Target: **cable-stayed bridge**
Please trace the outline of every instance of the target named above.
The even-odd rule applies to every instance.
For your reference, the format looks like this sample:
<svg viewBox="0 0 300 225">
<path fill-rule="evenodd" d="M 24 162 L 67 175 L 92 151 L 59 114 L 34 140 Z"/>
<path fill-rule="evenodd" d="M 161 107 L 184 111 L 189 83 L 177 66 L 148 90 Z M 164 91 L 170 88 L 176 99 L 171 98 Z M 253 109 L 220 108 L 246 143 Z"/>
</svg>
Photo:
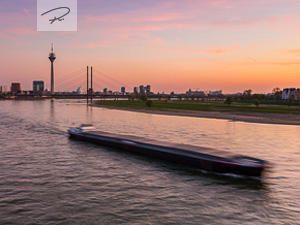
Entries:
<svg viewBox="0 0 300 225">
<path fill-rule="evenodd" d="M 56 85 L 55 92 L 57 93 L 76 92 L 79 87 L 81 87 L 84 92 L 87 92 L 88 88 L 87 87 L 87 72 L 89 73 L 89 79 L 91 79 L 91 71 L 87 71 L 87 68 L 85 67 L 80 69 L 79 69 L 61 77 L 58 77 L 55 81 L 55 87 Z M 126 91 L 131 91 L 131 88 L 127 85 L 100 71 L 94 68 L 93 67 L 92 81 L 93 91 L 97 93 L 99 92 L 103 92 L 103 89 L 106 88 L 109 90 L 113 90 L 113 92 L 121 92 L 121 87 L 125 87 Z M 91 80 L 89 80 L 89 88 L 91 88 Z"/>
</svg>

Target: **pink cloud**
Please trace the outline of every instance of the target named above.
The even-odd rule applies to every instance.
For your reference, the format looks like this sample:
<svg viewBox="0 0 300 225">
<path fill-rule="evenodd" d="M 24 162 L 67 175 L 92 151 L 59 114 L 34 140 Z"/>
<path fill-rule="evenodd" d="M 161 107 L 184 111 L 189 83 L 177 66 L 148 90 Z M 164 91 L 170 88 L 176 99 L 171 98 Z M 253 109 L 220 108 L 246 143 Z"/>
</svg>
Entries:
<svg viewBox="0 0 300 225">
<path fill-rule="evenodd" d="M 140 15 L 140 17 L 138 18 L 134 18 L 132 19 L 136 22 L 165 22 L 177 20 L 183 19 L 183 17 L 180 13 L 170 12 L 166 12 L 162 14 L 159 14 L 155 15 L 155 13 L 150 15 Z"/>
<path fill-rule="evenodd" d="M 215 48 L 203 49 L 187 47 L 174 47 L 166 46 L 166 44 L 165 42 L 161 42 L 161 40 L 156 40 L 158 41 L 156 44 L 156 41 L 149 46 L 150 48 L 154 48 L 160 51 L 180 52 L 188 53 L 192 53 L 211 54 L 223 54 L 233 52 L 239 48 L 240 47 L 236 46 L 229 48 Z"/>
<path fill-rule="evenodd" d="M 247 16 L 241 15 L 241 12 L 248 7 L 252 10 L 256 7 L 275 2 L 283 3 L 283 0 L 279 0 L 269 1 L 270 0 L 258 1 L 241 0 L 239 1 L 224 0 L 202 1 L 186 0 L 184 1 L 180 0 L 175 2 L 168 1 L 160 3 L 153 7 L 149 8 L 140 8 L 129 11 L 105 15 L 93 16 L 82 16 L 82 24 L 92 27 L 96 30 L 95 35 L 105 33 L 109 39 L 112 37 L 123 39 L 129 39 L 130 36 L 144 36 L 153 32 L 168 30 L 182 29 L 193 30 L 199 30 L 207 27 L 213 29 L 216 27 L 242 27 L 247 28 L 255 26 L 258 27 L 267 27 L 271 29 L 287 26 L 285 24 L 293 24 L 300 19 L 299 15 L 264 16 L 259 16 L 254 13 Z M 220 49 L 207 50 L 207 53 L 215 54 L 219 54 L 228 50 Z M 220 8 L 225 10 L 219 12 Z"/>
<path fill-rule="evenodd" d="M 159 31 L 164 29 L 160 26 L 148 25 L 143 25 L 139 26 L 133 27 L 134 30 L 147 31 Z"/>
<path fill-rule="evenodd" d="M 29 27 L 20 27 L 18 28 L 14 28 L 5 30 L 4 33 L 8 34 L 19 35 L 33 35 L 37 34 L 37 31 L 36 31 Z"/>
<path fill-rule="evenodd" d="M 236 5 L 238 2 L 229 1 L 225 0 L 216 0 L 212 1 L 208 1 L 207 4 L 208 6 L 222 8 L 230 8 Z"/>
<path fill-rule="evenodd" d="M 14 38 L 4 33 L 0 33 L 0 38 L 1 38 L 9 40 L 16 40 Z"/>
<path fill-rule="evenodd" d="M 246 26 L 253 25 L 259 22 L 259 19 L 244 19 L 240 20 L 242 19 L 237 19 L 235 20 L 218 20 L 210 22 L 208 22 L 208 25 L 212 26 L 223 27 L 242 26 Z"/>
<path fill-rule="evenodd" d="M 98 42 L 100 43 L 94 42 L 96 43 L 87 43 L 79 44 L 75 44 L 75 48 L 97 48 L 102 47 L 106 47 L 108 46 L 104 43 Z M 70 48 L 74 48 L 74 45 L 71 45 Z"/>
<path fill-rule="evenodd" d="M 120 21 L 120 17 L 119 19 L 118 16 L 111 14 L 112 15 L 98 16 L 86 16 L 82 18 L 85 22 L 116 22 Z"/>
<path fill-rule="evenodd" d="M 155 47 L 164 45 L 165 43 L 162 39 L 158 38 L 157 38 L 152 42 L 152 46 L 154 46 Z"/>
<path fill-rule="evenodd" d="M 270 13 L 262 14 L 256 14 L 257 8 L 275 3 L 283 3 L 288 0 L 279 0 L 241 0 L 237 1 L 227 0 L 206 0 L 202 1 L 188 0 L 180 0 L 176 1 L 162 1 L 151 7 L 128 9 L 123 11 L 119 10 L 104 15 L 98 14 L 79 15 L 80 30 L 78 40 L 75 46 L 90 48 L 98 48 L 116 46 L 137 45 L 156 49 L 161 51 L 186 52 L 215 55 L 228 53 L 237 51 L 238 47 L 218 47 L 203 49 L 199 46 L 195 48 L 181 47 L 179 46 L 193 46 L 192 43 L 187 43 L 188 40 L 194 40 L 188 36 L 186 40 L 180 36 L 176 39 L 171 33 L 186 32 L 190 35 L 189 31 L 194 31 L 198 32 L 204 30 L 205 34 L 224 32 L 224 28 L 229 31 L 228 27 L 235 31 L 238 29 L 271 29 L 276 31 L 282 27 L 294 28 L 295 21 L 300 21 L 299 14 L 274 14 Z M 222 44 L 224 46 L 232 46 L 238 43 L 236 39 Z M 91 30 L 93 30 L 92 39 L 91 36 Z M 243 13 L 246 9 L 248 13 Z M 212 41 L 211 45 L 215 45 Z M 218 46 L 219 43 L 214 43 Z M 169 31 L 164 33 L 162 31 Z M 206 46 L 201 44 L 200 46 Z"/>
<path fill-rule="evenodd" d="M 135 11 L 135 12 L 129 15 L 123 14 L 115 14 L 96 16 L 86 16 L 82 18 L 87 22 L 99 22 L 117 24 L 123 23 L 134 24 L 139 24 L 150 23 L 155 24 L 174 21 L 184 19 L 184 16 L 181 15 L 177 13 L 173 13 L 173 12 L 161 14 L 156 12 L 157 13 L 145 13 L 141 11 Z"/>
<path fill-rule="evenodd" d="M 218 54 L 227 53 L 237 50 L 238 48 L 239 47 L 235 46 L 231 48 L 216 48 L 203 50 L 202 52 L 206 54 Z"/>
<path fill-rule="evenodd" d="M 31 16 L 29 12 L 29 9 L 23 8 L 23 12 L 28 16 Z"/>
<path fill-rule="evenodd" d="M 0 48 L 1 50 L 6 49 L 8 49 L 8 46 L 0 46 Z"/>
<path fill-rule="evenodd" d="M 167 1 L 168 2 L 163 2 L 159 3 L 159 8 L 164 8 L 164 9 L 173 7 L 175 4 L 175 2 Z"/>
</svg>

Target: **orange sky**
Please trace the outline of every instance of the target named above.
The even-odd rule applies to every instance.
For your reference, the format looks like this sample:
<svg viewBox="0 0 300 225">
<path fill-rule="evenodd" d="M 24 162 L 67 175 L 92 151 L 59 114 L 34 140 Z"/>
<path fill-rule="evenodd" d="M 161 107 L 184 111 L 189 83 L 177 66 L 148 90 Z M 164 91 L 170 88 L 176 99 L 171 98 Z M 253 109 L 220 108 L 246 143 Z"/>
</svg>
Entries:
<svg viewBox="0 0 300 225">
<path fill-rule="evenodd" d="M 39 79 L 44 80 L 48 89 L 50 85 L 50 63 L 47 57 L 50 50 L 51 43 L 54 42 L 56 55 L 55 68 L 56 90 L 74 90 L 81 85 L 85 86 L 85 66 L 92 65 L 96 70 L 112 77 L 116 82 L 95 71 L 96 89 L 101 90 L 106 87 L 118 91 L 123 84 L 130 92 L 134 86 L 150 84 L 154 92 L 184 92 L 189 89 L 210 90 L 222 90 L 226 93 L 240 92 L 250 88 L 255 92 L 266 93 L 271 92 L 272 88 L 300 87 L 300 2 L 295 0 L 242 0 L 238 1 L 228 0 L 213 0 L 195 1 L 191 0 L 163 1 L 154 0 L 108 1 L 78 0 L 78 32 L 36 32 L 36 0 L 13 0 L 4 2 L 0 8 L 0 40 L 1 60 L 0 85 L 8 85 L 12 82 L 21 82 L 24 89 L 32 89 L 32 80 Z M 65 79 L 71 73 L 83 69 L 80 73 L 74 75 L 73 80 L 68 83 Z"/>
</svg>

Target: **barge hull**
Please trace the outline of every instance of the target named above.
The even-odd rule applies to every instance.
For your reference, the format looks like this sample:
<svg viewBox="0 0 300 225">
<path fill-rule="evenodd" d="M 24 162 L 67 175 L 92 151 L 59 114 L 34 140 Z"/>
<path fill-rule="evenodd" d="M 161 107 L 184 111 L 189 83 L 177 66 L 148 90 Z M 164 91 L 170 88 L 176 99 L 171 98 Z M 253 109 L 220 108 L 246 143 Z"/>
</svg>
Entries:
<svg viewBox="0 0 300 225">
<path fill-rule="evenodd" d="M 221 157 L 216 156 L 212 156 L 195 152 L 190 152 L 183 149 L 175 149 L 175 148 L 162 145 L 158 145 L 140 142 L 130 139 L 119 138 L 117 137 L 105 136 L 93 133 L 88 133 L 78 134 L 69 132 L 70 136 L 77 139 L 92 142 L 101 145 L 119 149 L 161 159 L 173 162 L 178 163 L 197 168 L 204 170 L 218 173 L 235 174 L 239 175 L 256 177 L 260 177 L 264 167 L 258 167 L 241 165 L 233 162 L 228 161 L 228 159 Z"/>
</svg>

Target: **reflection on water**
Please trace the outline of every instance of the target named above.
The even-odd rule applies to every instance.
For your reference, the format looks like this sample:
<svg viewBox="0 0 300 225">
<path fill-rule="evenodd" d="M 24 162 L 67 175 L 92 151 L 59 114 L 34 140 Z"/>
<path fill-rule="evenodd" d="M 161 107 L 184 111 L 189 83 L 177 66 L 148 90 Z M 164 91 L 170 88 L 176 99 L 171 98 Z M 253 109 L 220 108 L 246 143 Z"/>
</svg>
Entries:
<svg viewBox="0 0 300 225">
<path fill-rule="evenodd" d="M 26 223 L 101 224 L 125 223 L 130 224 L 202 224 L 236 224 L 296 224 L 299 220 L 300 194 L 299 190 L 300 178 L 300 141 L 300 128 L 296 126 L 252 124 L 222 120 L 156 115 L 89 107 L 86 106 L 85 101 L 69 100 L 43 101 L 0 101 L 0 224 L 21 224 L 27 218 Z M 72 124 L 91 123 L 103 131 L 137 135 L 159 140 L 211 147 L 264 159 L 272 163 L 275 167 L 264 175 L 263 181 L 240 179 L 207 173 L 191 168 L 92 144 L 69 139 L 65 130 Z"/>
<path fill-rule="evenodd" d="M 54 99 L 51 99 L 50 102 L 50 112 L 51 120 L 55 119 L 54 118 L 55 112 L 54 106 L 55 102 L 54 104 Z"/>
</svg>

